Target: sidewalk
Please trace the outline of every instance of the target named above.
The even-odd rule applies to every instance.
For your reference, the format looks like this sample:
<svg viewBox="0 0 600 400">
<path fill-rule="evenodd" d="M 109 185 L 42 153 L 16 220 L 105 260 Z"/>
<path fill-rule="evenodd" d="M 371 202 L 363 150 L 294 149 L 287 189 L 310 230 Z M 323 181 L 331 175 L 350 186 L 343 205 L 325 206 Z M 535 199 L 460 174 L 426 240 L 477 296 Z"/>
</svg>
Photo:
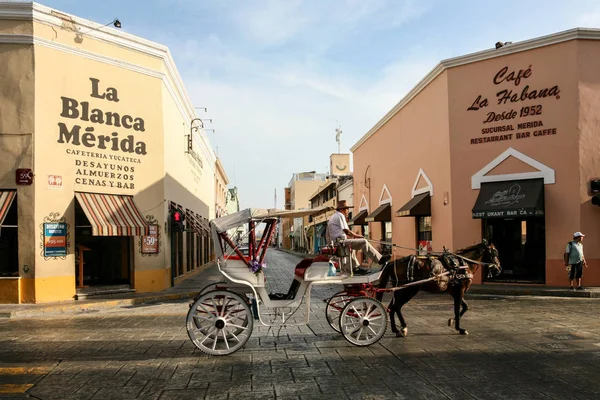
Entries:
<svg viewBox="0 0 600 400">
<path fill-rule="evenodd" d="M 214 281 L 214 276 L 220 276 L 215 263 L 211 262 L 199 268 L 198 272 L 178 285 L 159 292 L 139 293 L 131 293 L 119 295 L 110 295 L 87 300 L 74 300 L 58 302 L 37 304 L 0 304 L 0 318 L 28 317 L 69 313 L 86 313 L 95 311 L 134 305 L 173 301 L 192 298 L 206 285 Z"/>
<path fill-rule="evenodd" d="M 68 313 L 84 313 L 126 306 L 190 299 L 208 284 L 217 282 L 220 276 L 215 263 L 211 263 L 201 267 L 197 273 L 174 287 L 158 292 L 137 294 L 111 295 L 110 297 L 85 300 L 76 300 L 52 303 L 34 304 L 0 304 L 0 318 L 6 318 L 27 317 Z M 550 287 L 538 285 L 479 284 L 481 285 L 472 285 L 466 297 L 497 296 L 542 296 L 576 298 L 600 298 L 600 287 L 586 288 L 586 291 L 572 291 L 565 287 Z M 279 250 L 305 258 L 312 255 L 281 249 Z"/>
</svg>

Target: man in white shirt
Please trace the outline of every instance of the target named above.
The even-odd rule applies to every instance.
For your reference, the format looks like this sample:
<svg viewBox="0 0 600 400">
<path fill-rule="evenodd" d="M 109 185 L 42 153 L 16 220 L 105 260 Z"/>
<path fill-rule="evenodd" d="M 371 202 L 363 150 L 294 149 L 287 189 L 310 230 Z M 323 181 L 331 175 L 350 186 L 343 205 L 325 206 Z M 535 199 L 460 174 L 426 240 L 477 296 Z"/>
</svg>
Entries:
<svg viewBox="0 0 600 400">
<path fill-rule="evenodd" d="M 379 264 L 383 266 L 390 260 L 391 256 L 387 255 L 383 256 L 362 236 L 351 231 L 348 226 L 347 221 L 349 210 L 352 206 L 348 206 L 346 200 L 340 200 L 335 212 L 328 221 L 326 233 L 326 239 L 328 243 L 333 243 L 337 245 L 340 242 L 354 250 L 362 250 L 365 255 Z M 352 261 L 357 268 L 359 264 L 354 251 L 352 253 Z"/>
<path fill-rule="evenodd" d="M 585 235 L 580 232 L 575 232 L 573 236 L 573 240 L 568 243 L 564 255 L 564 260 L 565 266 L 570 266 L 569 278 L 571 283 L 570 290 L 585 290 L 581 284 L 583 271 L 583 267 L 588 267 L 583 253 L 583 246 L 582 241 Z"/>
</svg>

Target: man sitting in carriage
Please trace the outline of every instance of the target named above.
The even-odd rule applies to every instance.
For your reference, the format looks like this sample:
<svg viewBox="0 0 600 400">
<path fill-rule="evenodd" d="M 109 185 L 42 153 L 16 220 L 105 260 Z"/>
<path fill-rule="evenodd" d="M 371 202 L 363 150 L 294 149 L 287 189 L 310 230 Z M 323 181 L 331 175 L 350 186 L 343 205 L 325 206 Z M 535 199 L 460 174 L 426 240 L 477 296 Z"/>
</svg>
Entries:
<svg viewBox="0 0 600 400">
<path fill-rule="evenodd" d="M 389 255 L 382 256 L 364 237 L 350 230 L 347 221 L 349 210 L 352 206 L 348 206 L 346 200 L 340 200 L 334 214 L 329 219 L 327 224 L 326 235 L 327 243 L 332 243 L 337 246 L 340 245 L 347 246 L 353 250 L 351 256 L 353 266 L 354 270 L 354 274 L 359 274 L 369 272 L 366 270 L 358 268 L 359 263 L 356 257 L 355 250 L 362 250 L 365 255 L 372 260 L 383 266 L 390 260 L 391 256 Z"/>
</svg>

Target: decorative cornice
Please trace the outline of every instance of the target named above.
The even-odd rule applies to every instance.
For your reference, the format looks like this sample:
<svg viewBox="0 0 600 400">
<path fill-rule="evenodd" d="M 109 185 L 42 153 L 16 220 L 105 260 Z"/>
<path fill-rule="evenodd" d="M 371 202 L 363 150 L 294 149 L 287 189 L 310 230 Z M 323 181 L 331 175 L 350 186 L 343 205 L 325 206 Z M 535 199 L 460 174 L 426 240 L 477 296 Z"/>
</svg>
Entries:
<svg viewBox="0 0 600 400">
<path fill-rule="evenodd" d="M 425 173 L 422 168 L 420 168 L 411 192 L 412 197 L 415 197 L 416 195 L 424 193 L 429 192 L 430 196 L 433 196 L 433 185 L 431 181 Z M 417 189 L 417 186 L 419 181 L 421 177 L 427 182 L 427 186 Z"/>
<path fill-rule="evenodd" d="M 421 81 L 382 118 L 360 139 L 350 148 L 351 152 L 355 152 L 359 147 L 386 123 L 437 77 L 447 69 L 459 66 L 530 50 L 538 48 L 557 44 L 572 40 L 580 39 L 585 40 L 600 40 L 600 29 L 582 28 L 575 28 L 573 29 L 564 31 L 520 42 L 518 42 L 496 49 L 490 49 L 449 59 L 443 60 L 430 71 Z"/>
<path fill-rule="evenodd" d="M 392 196 L 386 184 L 384 184 L 382 190 L 379 200 L 379 206 L 383 205 L 384 204 L 388 204 L 392 205 Z M 386 198 L 384 198 L 385 193 L 386 194 L 386 192 L 388 197 Z"/>
<path fill-rule="evenodd" d="M 511 147 L 509 148 L 476 173 L 471 178 L 471 189 L 481 189 L 481 183 L 488 182 L 492 182 L 518 180 L 541 178 L 544 180 L 544 184 L 555 184 L 555 171 L 551 168 Z M 530 166 L 538 170 L 534 172 L 528 172 L 507 174 L 487 175 L 487 173 L 491 171 L 499 165 L 509 157 L 513 157 Z"/>
</svg>

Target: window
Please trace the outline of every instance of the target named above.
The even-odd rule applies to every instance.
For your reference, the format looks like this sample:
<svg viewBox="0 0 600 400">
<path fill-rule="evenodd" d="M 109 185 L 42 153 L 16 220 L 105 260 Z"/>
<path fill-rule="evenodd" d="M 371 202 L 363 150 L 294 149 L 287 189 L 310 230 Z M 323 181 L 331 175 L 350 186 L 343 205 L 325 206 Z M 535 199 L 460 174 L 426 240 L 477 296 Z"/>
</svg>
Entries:
<svg viewBox="0 0 600 400">
<path fill-rule="evenodd" d="M 418 241 L 432 241 L 432 237 L 431 216 L 424 216 L 422 217 L 417 217 L 418 231 Z"/>
<path fill-rule="evenodd" d="M 178 277 L 184 274 L 183 266 L 184 262 L 183 253 L 183 232 L 177 232 L 173 234 L 175 235 L 176 248 L 176 252 L 177 256 L 176 263 L 178 273 Z"/>
<path fill-rule="evenodd" d="M 196 263 L 198 266 L 203 264 L 202 255 L 202 251 L 201 240 L 202 236 L 200 235 L 195 235 L 195 241 L 196 259 Z"/>
<path fill-rule="evenodd" d="M 369 239 L 369 225 L 362 225 L 362 235 L 365 237 L 363 238 Z"/>
<path fill-rule="evenodd" d="M 392 252 L 392 245 L 391 247 L 392 239 L 392 225 L 391 221 L 387 221 L 382 223 L 382 241 L 387 242 L 387 243 L 381 245 L 381 254 L 386 255 L 391 254 Z"/>
<path fill-rule="evenodd" d="M 192 232 L 187 232 L 186 235 L 186 257 L 187 255 L 186 271 L 189 272 L 194 269 L 194 261 L 193 263 L 194 257 L 193 258 L 194 252 L 194 233 Z"/>
</svg>

